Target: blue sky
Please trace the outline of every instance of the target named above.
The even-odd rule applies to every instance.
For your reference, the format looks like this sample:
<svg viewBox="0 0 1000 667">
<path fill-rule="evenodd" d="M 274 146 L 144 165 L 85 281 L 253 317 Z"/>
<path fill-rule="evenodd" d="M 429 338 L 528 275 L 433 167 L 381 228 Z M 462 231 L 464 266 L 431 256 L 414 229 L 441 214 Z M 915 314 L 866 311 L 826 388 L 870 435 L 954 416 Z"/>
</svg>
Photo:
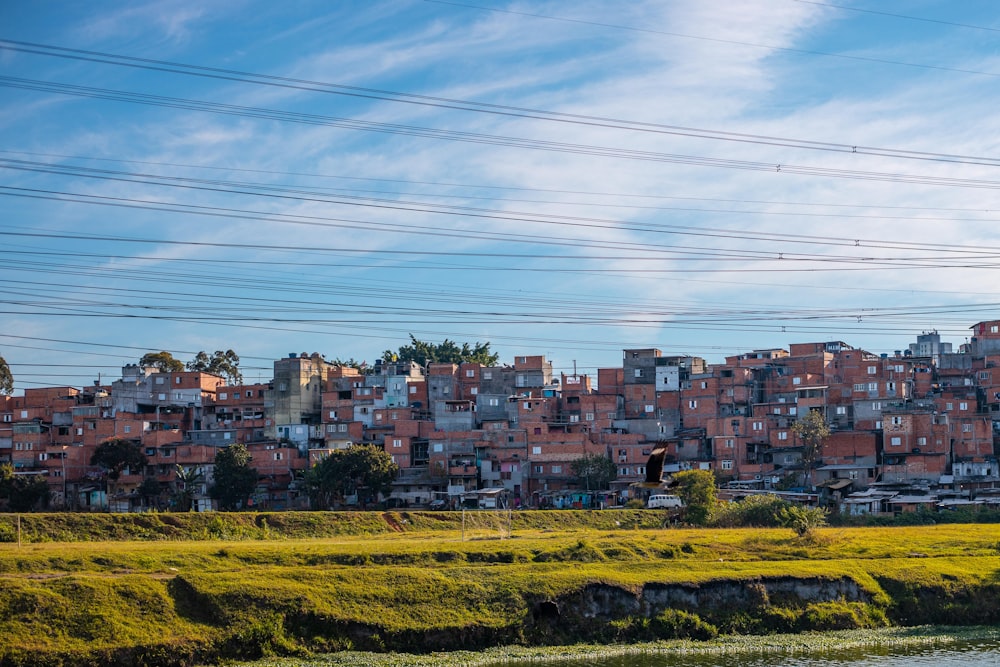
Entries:
<svg viewBox="0 0 1000 667">
<path fill-rule="evenodd" d="M 1000 318 L 996 288 L 999 227 L 1000 25 L 994 3 L 929 1 L 673 0 L 628 3 L 371 0 L 364 2 L 40 2 L 0 3 L 0 353 L 11 366 L 18 388 L 107 380 L 147 351 L 166 349 L 186 362 L 199 350 L 235 349 L 247 380 L 270 380 L 270 360 L 301 351 L 370 362 L 414 336 L 426 340 L 489 341 L 508 363 L 515 354 L 546 354 L 565 373 L 620 365 L 622 348 L 648 347 L 720 361 L 724 355 L 800 342 L 839 340 L 878 353 L 903 349 L 926 329 L 960 345 L 974 322 Z"/>
</svg>

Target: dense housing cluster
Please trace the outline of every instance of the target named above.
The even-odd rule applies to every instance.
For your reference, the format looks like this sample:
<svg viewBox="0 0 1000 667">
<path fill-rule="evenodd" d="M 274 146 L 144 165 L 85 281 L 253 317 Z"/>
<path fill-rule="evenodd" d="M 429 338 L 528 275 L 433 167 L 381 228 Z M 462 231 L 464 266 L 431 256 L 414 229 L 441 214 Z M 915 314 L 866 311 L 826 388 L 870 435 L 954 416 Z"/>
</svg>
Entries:
<svg viewBox="0 0 1000 667">
<path fill-rule="evenodd" d="M 217 451 L 233 443 L 245 443 L 260 480 L 251 504 L 270 509 L 308 508 L 299 474 L 334 450 L 371 442 L 389 453 L 401 469 L 388 502 L 420 507 L 436 499 L 451 503 L 486 489 L 504 494 L 514 506 L 533 507 L 595 502 L 620 503 L 650 492 L 643 486 L 652 456 L 665 479 L 673 472 L 692 469 L 712 470 L 730 495 L 792 489 L 806 499 L 857 514 L 989 502 L 1000 478 L 995 449 L 1000 413 L 1000 320 L 977 323 L 968 342 L 956 352 L 936 332 L 924 333 L 905 350 L 877 356 L 841 342 L 805 343 L 741 354 L 714 365 L 694 356 L 665 356 L 657 349 L 625 349 L 621 367 L 598 369 L 597 376 L 555 374 L 544 356 L 517 356 L 506 365 L 380 362 L 366 372 L 326 361 L 320 354 L 291 354 L 274 362 L 274 379 L 269 383 L 227 386 L 222 378 L 201 371 L 163 372 L 130 364 L 110 386 L 26 389 L 21 397 L 0 397 L 0 460 L 12 463 L 17 475 L 45 475 L 57 506 L 121 510 L 165 506 L 179 476 L 195 484 L 196 508 L 212 508 L 207 492 Z M 90 460 L 98 445 L 114 437 L 140 443 L 149 463 L 143 470 L 126 470 L 109 496 Z M 590 453 L 610 457 L 618 473 L 607 494 L 590 494 L 572 470 L 572 463 Z M 830 428 L 814 461 L 803 461 L 803 443 L 793 425 L 811 411 L 818 411 Z M 159 480 L 164 494 L 151 498 L 139 492 L 144 480 Z"/>
</svg>

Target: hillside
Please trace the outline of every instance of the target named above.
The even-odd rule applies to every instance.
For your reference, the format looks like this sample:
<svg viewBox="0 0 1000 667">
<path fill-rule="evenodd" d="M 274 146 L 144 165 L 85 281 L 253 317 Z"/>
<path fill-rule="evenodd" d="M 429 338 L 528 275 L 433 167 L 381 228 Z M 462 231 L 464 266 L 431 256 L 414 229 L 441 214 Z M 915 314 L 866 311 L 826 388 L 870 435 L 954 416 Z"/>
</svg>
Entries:
<svg viewBox="0 0 1000 667">
<path fill-rule="evenodd" d="M 303 654 L 347 649 L 414 652 L 479 648 L 509 644 L 536 645 L 593 642 L 626 642 L 679 637 L 703 639 L 726 633 L 746 634 L 929 624 L 990 624 L 1000 621 L 1000 598 L 995 573 L 1000 570 L 1000 525 L 979 525 L 885 528 L 826 528 L 800 539 L 789 530 L 707 530 L 650 528 L 660 517 L 652 511 L 515 513 L 508 527 L 496 516 L 468 517 L 463 542 L 461 513 L 319 514 L 260 515 L 248 514 L 115 516 L 25 515 L 22 519 L 22 543 L 0 543 L 0 665 L 189 665 L 221 659 Z M 17 526 L 14 516 L 0 516 L 0 537 Z"/>
</svg>

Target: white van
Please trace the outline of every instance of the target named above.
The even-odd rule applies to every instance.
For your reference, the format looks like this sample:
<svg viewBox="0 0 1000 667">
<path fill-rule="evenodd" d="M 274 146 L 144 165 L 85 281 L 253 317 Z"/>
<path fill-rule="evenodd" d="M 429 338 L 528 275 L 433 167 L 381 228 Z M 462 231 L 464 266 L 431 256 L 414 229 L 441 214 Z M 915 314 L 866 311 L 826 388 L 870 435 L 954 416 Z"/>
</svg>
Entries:
<svg viewBox="0 0 1000 667">
<path fill-rule="evenodd" d="M 679 508 L 683 507 L 683 503 L 679 496 L 673 495 L 661 495 L 652 495 L 648 498 L 646 506 L 650 509 L 666 508 L 668 509 Z"/>
</svg>

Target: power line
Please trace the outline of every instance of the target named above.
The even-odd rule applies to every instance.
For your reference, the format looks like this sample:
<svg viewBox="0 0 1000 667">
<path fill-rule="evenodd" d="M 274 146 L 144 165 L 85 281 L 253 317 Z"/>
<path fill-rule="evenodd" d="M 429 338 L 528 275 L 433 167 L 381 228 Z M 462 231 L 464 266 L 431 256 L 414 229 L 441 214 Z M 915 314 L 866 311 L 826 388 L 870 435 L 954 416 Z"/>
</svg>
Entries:
<svg viewBox="0 0 1000 667">
<path fill-rule="evenodd" d="M 831 152 L 904 159 L 995 166 L 1000 164 L 1000 158 L 959 155 L 860 145 L 846 142 L 829 142 L 689 127 L 495 104 L 353 86 L 136 57 L 4 39 L 0 39 L 0 48 L 39 55 L 64 58 L 246 83 L 296 89 L 309 92 L 330 93 L 390 102 L 414 104 L 463 111 L 614 129 Z M 184 108 L 196 101 L 180 98 L 170 98 L 3 76 L 6 86 L 133 102 L 143 98 L 143 104 L 151 104 Z M 352 129 L 372 129 L 381 126 L 386 132 L 391 125 L 341 118 L 328 118 L 329 123 L 359 124 Z M 274 110 L 256 109 L 215 104 L 213 113 L 224 113 L 223 108 L 240 108 L 252 117 L 281 113 Z M 416 134 L 446 131 L 410 126 L 394 126 L 398 134 Z M 872 62 L 913 65 L 857 56 L 836 55 L 841 57 Z M 319 117 L 311 114 L 294 114 L 302 123 L 309 116 L 316 125 Z M 960 70 L 949 70 L 996 76 L 1000 74 Z M 476 7 L 483 10 L 521 13 L 516 11 Z M 460 4 L 433 0 L 424 0 L 444 4 Z M 950 69 L 932 66 L 920 66 L 932 69 Z M 488 135 L 477 135 L 482 143 Z M 460 133 L 451 133 L 453 140 Z M 137 99 L 125 99 L 130 94 Z M 705 38 L 714 41 L 730 41 Z M 796 49 L 790 51 L 810 52 Z"/>
</svg>

